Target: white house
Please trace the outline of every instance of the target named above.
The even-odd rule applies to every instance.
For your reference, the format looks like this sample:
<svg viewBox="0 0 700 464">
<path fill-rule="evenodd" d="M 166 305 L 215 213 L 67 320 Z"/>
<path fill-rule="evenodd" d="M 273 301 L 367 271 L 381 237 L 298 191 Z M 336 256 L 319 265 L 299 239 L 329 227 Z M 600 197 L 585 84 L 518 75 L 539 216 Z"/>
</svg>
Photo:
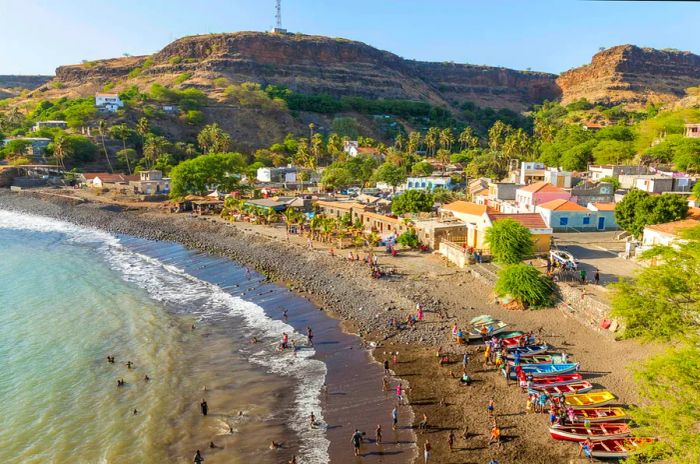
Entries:
<svg viewBox="0 0 700 464">
<path fill-rule="evenodd" d="M 273 182 L 278 183 L 295 183 L 297 180 L 297 169 L 294 167 L 263 167 L 257 169 L 256 177 L 259 182 L 265 183 L 269 183 Z"/>
<path fill-rule="evenodd" d="M 95 105 L 100 111 L 109 112 L 116 112 L 120 108 L 124 107 L 124 104 L 117 94 L 96 93 L 95 98 Z"/>
<path fill-rule="evenodd" d="M 406 182 L 403 187 L 404 190 L 426 190 L 431 191 L 437 188 L 452 189 L 453 185 L 449 176 L 419 176 L 417 177 L 408 177 Z"/>
<path fill-rule="evenodd" d="M 550 168 L 545 170 L 544 175 L 544 181 L 558 187 L 563 188 L 571 188 L 572 184 L 572 173 L 555 168 Z"/>
<path fill-rule="evenodd" d="M 139 171 L 139 180 L 129 182 L 134 189 L 134 193 L 139 194 L 150 195 L 165 194 L 170 191 L 170 178 L 164 178 L 162 175 L 162 171 L 158 170 L 151 170 L 147 171 Z"/>
</svg>

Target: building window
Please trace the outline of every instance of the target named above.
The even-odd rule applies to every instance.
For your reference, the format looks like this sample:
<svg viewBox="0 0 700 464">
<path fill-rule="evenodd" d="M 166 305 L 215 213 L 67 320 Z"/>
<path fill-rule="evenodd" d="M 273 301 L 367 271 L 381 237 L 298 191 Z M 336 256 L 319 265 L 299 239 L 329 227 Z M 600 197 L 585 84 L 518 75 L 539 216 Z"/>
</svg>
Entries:
<svg viewBox="0 0 700 464">
<path fill-rule="evenodd" d="M 568 224 L 568 217 L 560 217 L 559 224 L 561 226 L 567 226 Z"/>
<path fill-rule="evenodd" d="M 590 223 L 590 217 L 583 217 L 583 225 L 589 225 Z"/>
</svg>

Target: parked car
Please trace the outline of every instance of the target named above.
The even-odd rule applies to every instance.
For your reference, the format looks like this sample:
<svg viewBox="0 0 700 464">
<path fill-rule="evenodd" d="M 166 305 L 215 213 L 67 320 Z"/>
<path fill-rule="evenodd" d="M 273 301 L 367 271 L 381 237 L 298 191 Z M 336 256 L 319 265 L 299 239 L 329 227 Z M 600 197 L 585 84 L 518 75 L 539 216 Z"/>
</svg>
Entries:
<svg viewBox="0 0 700 464">
<path fill-rule="evenodd" d="M 564 265 L 576 270 L 578 266 L 578 262 L 572 254 L 566 251 L 560 250 L 550 250 L 550 259 Z"/>
</svg>

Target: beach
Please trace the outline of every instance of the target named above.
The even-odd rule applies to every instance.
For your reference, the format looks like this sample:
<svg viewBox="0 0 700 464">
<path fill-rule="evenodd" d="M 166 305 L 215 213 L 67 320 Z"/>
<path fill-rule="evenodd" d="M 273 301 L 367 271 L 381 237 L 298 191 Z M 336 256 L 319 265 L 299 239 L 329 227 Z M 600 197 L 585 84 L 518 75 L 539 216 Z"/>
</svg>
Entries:
<svg viewBox="0 0 700 464">
<path fill-rule="evenodd" d="M 415 422 L 427 414 L 429 429 L 417 435 L 417 448 L 421 447 L 427 438 L 433 446 L 433 462 L 486 462 L 493 457 L 503 462 L 552 463 L 572 459 L 578 450 L 574 445 L 552 441 L 547 435 L 544 415 L 524 415 L 525 397 L 493 370 L 482 370 L 479 345 L 467 346 L 471 355 L 468 370 L 476 380 L 471 387 L 460 387 L 450 373 L 461 374 L 461 357 L 465 347 L 454 345 L 450 339 L 450 327 L 455 322 L 464 328 L 471 317 L 487 313 L 502 319 L 518 330 L 541 330 L 543 338 L 549 343 L 568 352 L 593 382 L 611 390 L 623 403 L 637 402 L 637 395 L 627 366 L 647 355 L 650 350 L 630 341 L 618 342 L 581 324 L 557 309 L 522 312 L 509 312 L 494 304 L 489 286 L 468 273 L 445 267 L 439 259 L 429 256 L 415 260 L 408 255 L 395 258 L 380 256 L 380 263 L 395 265 L 401 272 L 396 278 L 372 280 L 366 265 L 349 262 L 322 249 L 307 250 L 304 240 L 293 237 L 288 243 L 283 233 L 245 223 L 225 224 L 211 219 L 93 203 L 76 204 L 56 199 L 49 201 L 28 195 L 3 192 L 0 196 L 0 207 L 51 217 L 116 234 L 126 234 L 150 240 L 177 242 L 191 249 L 227 258 L 256 270 L 266 279 L 286 287 L 297 297 L 308 301 L 337 320 L 344 330 L 363 338 L 344 342 L 353 347 L 351 356 L 319 348 L 319 358 L 341 356 L 351 360 L 369 343 L 377 344 L 373 357 L 380 363 L 392 352 L 398 352 L 398 363 L 391 367 L 409 388 L 408 397 Z M 379 409 L 372 404 L 355 403 L 333 395 L 345 384 L 342 373 L 335 377 L 338 384 L 329 383 L 329 395 L 339 412 L 326 418 L 326 422 L 344 424 L 341 429 L 328 429 L 331 462 L 342 462 L 351 458 L 349 441 L 353 418 Z M 375 363 L 375 373 L 354 373 L 350 383 L 356 385 L 361 397 L 371 398 L 372 387 L 381 395 L 381 367 Z M 491 397 L 495 400 L 497 418 L 506 441 L 500 449 L 486 445 L 491 420 L 486 414 L 486 404 Z M 390 318 L 402 320 L 414 312 L 417 302 L 426 308 L 426 321 L 417 324 L 414 329 L 397 331 L 386 325 Z M 451 353 L 454 364 L 439 367 L 435 354 L 439 346 Z M 451 429 L 460 438 L 466 425 L 469 439 L 458 438 L 454 452 L 447 449 L 447 436 Z M 411 462 L 405 455 L 386 454 L 383 462 Z M 412 437 L 397 438 L 413 454 Z M 387 438 L 390 424 L 388 414 L 382 423 Z M 341 367 L 344 360 L 327 364 Z M 269 303 L 273 309 L 278 303 L 273 298 Z M 364 430 L 370 437 L 374 430 Z M 329 366 L 329 379 L 334 378 Z"/>
</svg>

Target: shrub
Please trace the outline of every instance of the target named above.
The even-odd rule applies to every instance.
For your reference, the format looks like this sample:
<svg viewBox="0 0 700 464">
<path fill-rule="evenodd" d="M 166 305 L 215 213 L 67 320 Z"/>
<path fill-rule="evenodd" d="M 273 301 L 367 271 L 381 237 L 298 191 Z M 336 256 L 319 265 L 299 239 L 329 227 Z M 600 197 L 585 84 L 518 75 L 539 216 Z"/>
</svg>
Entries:
<svg viewBox="0 0 700 464">
<path fill-rule="evenodd" d="M 172 65 L 175 65 L 180 63 L 181 61 L 182 63 L 182 57 L 178 55 L 174 55 L 168 59 L 168 63 Z"/>
<path fill-rule="evenodd" d="M 200 125 L 205 122 L 205 118 L 203 112 L 198 110 L 189 110 L 183 113 L 183 118 L 186 123 L 190 125 Z"/>
<path fill-rule="evenodd" d="M 418 190 L 409 190 L 395 197 L 392 202 L 392 212 L 398 215 L 408 213 L 427 212 L 432 210 L 434 199 L 432 194 L 426 191 Z"/>
<path fill-rule="evenodd" d="M 532 266 L 521 263 L 510 265 L 499 271 L 495 289 L 496 293 L 500 296 L 510 296 L 527 306 L 542 307 L 552 305 L 554 290 L 552 283 L 542 274 Z"/>
<path fill-rule="evenodd" d="M 31 164 L 31 162 L 28 158 L 24 157 L 17 157 L 19 158 L 15 158 L 10 161 L 9 160 L 9 164 L 13 166 L 17 166 Z"/>
<path fill-rule="evenodd" d="M 191 78 L 192 74 L 193 73 L 186 72 L 188 73 L 183 73 L 177 76 L 175 80 L 175 81 L 177 84 L 181 84 Z"/>
<path fill-rule="evenodd" d="M 412 227 L 398 237 L 397 242 L 401 245 L 410 248 L 415 248 L 420 245 L 420 241 L 418 236 L 416 232 Z"/>
</svg>

